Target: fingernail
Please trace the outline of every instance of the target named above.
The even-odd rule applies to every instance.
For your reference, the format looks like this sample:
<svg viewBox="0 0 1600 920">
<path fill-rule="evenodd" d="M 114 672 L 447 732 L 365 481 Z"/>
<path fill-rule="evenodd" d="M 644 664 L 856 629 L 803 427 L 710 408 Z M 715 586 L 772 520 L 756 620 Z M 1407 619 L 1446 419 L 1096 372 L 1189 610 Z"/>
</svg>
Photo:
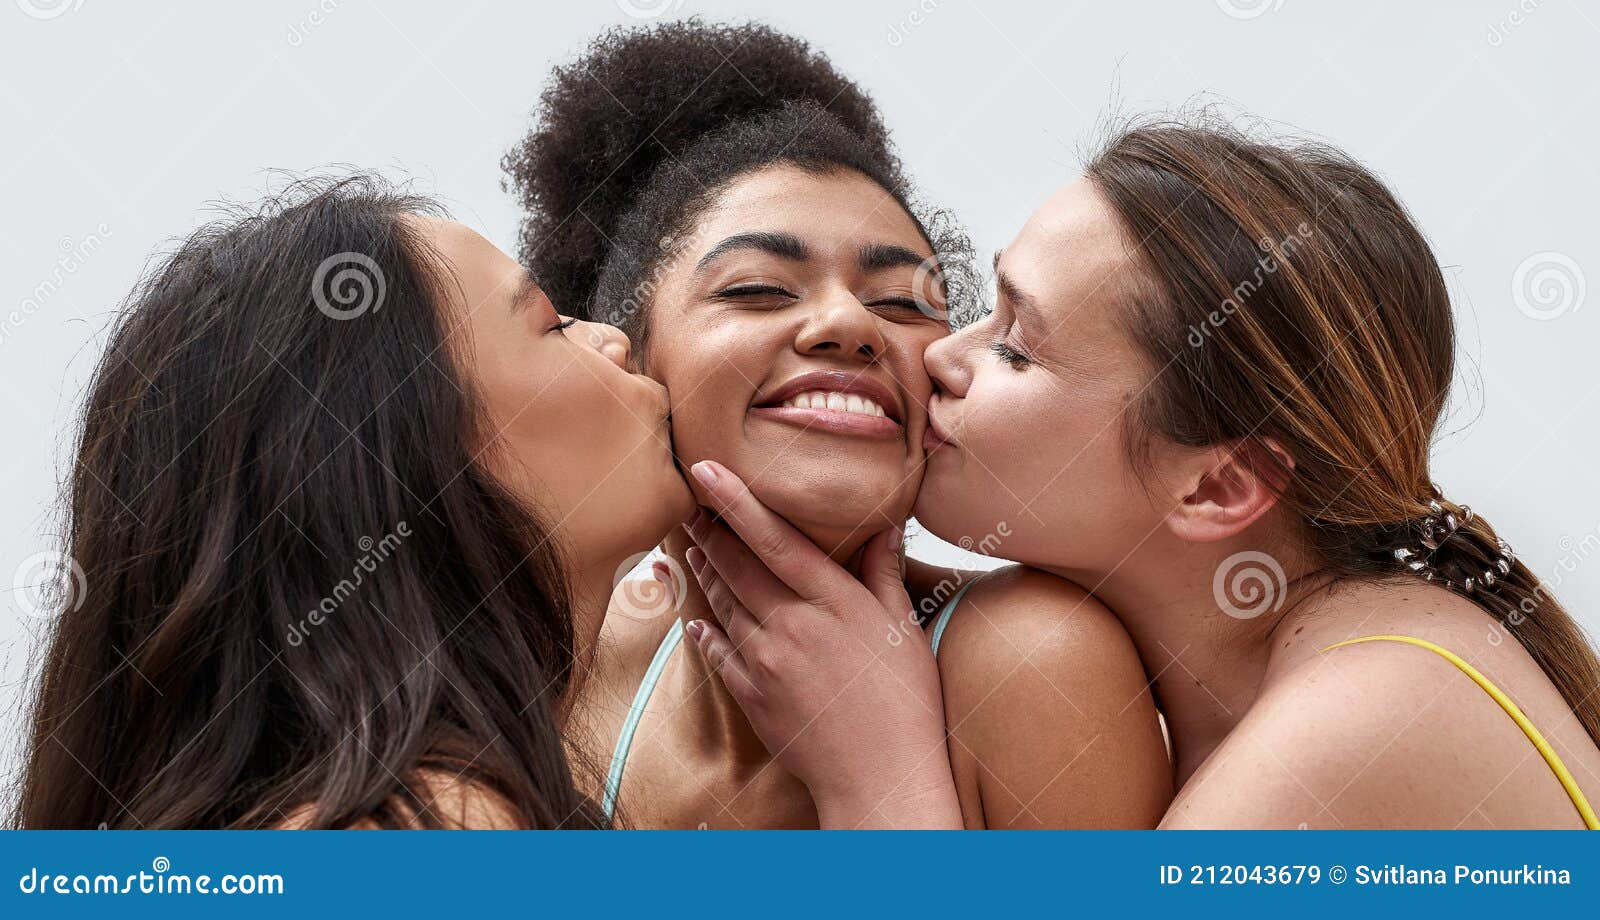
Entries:
<svg viewBox="0 0 1600 920">
<path fill-rule="evenodd" d="M 698 642 L 705 632 L 705 625 L 704 621 L 696 619 L 686 623 L 684 628 L 686 633 L 694 640 Z"/>
<path fill-rule="evenodd" d="M 715 486 L 718 476 L 712 464 L 707 461 L 701 461 L 691 466 L 691 473 L 703 486 L 709 489 Z"/>
<path fill-rule="evenodd" d="M 704 552 L 697 547 L 692 547 L 687 550 L 686 557 L 692 569 L 698 574 L 705 564 L 706 560 L 706 556 Z"/>
<path fill-rule="evenodd" d="M 903 544 L 904 533 L 903 526 L 897 524 L 892 528 L 889 540 L 889 548 L 893 551 L 898 552 L 901 548 Z"/>
</svg>

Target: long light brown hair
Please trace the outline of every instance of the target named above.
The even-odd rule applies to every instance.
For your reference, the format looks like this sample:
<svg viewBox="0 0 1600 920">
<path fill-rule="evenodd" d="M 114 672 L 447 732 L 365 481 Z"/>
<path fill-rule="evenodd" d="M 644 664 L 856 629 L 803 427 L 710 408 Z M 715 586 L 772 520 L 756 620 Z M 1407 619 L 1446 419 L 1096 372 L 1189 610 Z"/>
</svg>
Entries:
<svg viewBox="0 0 1600 920">
<path fill-rule="evenodd" d="M 1371 171 L 1329 145 L 1267 143 L 1211 119 L 1147 123 L 1122 130 L 1090 162 L 1087 172 L 1137 243 L 1146 289 L 1128 315 L 1130 333 L 1161 373 L 1137 406 L 1132 449 L 1140 452 L 1141 432 L 1190 446 L 1242 443 L 1248 457 L 1281 488 L 1281 502 L 1296 514 L 1322 572 L 1335 578 L 1393 576 L 1406 571 L 1393 551 L 1418 544 L 1418 526 L 1434 502 L 1461 518 L 1461 508 L 1445 499 L 1430 473 L 1430 446 L 1448 398 L 1454 368 L 1455 330 L 1444 276 L 1426 239 L 1400 202 Z M 1441 580 L 1477 583 L 1469 596 L 1517 638 L 1556 686 L 1592 738 L 1600 742 L 1600 708 L 1591 695 L 1600 682 L 1600 663 L 1579 626 L 1521 561 L 1501 575 L 1499 537 L 1484 517 L 1476 516 L 1426 558 Z M 1262 445 L 1268 437 L 1288 451 L 1291 469 Z M 1497 579 L 1483 587 L 1486 569 Z"/>
</svg>

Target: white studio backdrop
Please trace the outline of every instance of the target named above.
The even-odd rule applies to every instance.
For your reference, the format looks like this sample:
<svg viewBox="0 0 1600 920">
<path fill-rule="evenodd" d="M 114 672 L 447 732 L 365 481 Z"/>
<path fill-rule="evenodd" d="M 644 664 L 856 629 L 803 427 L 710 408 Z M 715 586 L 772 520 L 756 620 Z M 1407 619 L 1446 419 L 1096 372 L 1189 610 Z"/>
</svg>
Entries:
<svg viewBox="0 0 1600 920">
<path fill-rule="evenodd" d="M 122 4 L 89 0 L 12 0 L 0 6 L 3 222 L 4 286 L 0 309 L 0 585 L 14 588 L 0 619 L 0 784 L 13 776 L 24 686 L 43 623 L 26 615 L 30 559 L 57 546 L 59 490 L 70 464 L 70 429 L 113 311 L 151 257 L 208 217 L 207 201 L 255 199 L 291 173 L 345 164 L 416 177 L 416 190 L 438 196 L 462 219 L 510 252 L 519 215 L 501 184 L 500 157 L 522 133 L 550 66 L 571 57 L 600 28 L 673 16 L 763 20 L 806 37 L 876 96 L 912 174 L 931 200 L 956 211 L 984 253 L 1006 244 L 1033 208 L 1073 176 L 1106 117 L 1211 100 L 1343 146 L 1377 169 L 1416 213 L 1448 270 L 1460 320 L 1462 358 L 1448 424 L 1437 448 L 1436 476 L 1451 497 L 1484 512 L 1593 633 L 1600 630 L 1600 403 L 1595 351 L 1599 338 L 1600 235 L 1592 224 L 1600 189 L 1600 5 L 1570 0 L 1499 0 L 1442 4 L 1236 0 L 1151 4 L 866 0 L 798 4 L 639 0 L 520 4 L 284 0 L 280 2 Z M 914 532 L 913 555 L 971 566 L 973 555 Z"/>
</svg>

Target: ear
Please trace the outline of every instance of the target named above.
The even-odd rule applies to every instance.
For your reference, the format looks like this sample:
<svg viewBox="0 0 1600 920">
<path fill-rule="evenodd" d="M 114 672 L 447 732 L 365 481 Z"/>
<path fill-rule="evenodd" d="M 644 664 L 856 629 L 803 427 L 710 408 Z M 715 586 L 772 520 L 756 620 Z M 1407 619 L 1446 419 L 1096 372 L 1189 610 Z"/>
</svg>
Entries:
<svg viewBox="0 0 1600 920">
<path fill-rule="evenodd" d="M 1286 484 L 1286 472 L 1294 467 L 1293 457 L 1274 439 L 1268 438 L 1253 442 L 1236 442 L 1211 448 L 1197 454 L 1186 472 L 1187 486 L 1178 504 L 1168 515 L 1165 525 L 1179 538 L 1193 542 L 1212 542 L 1229 538 L 1243 531 L 1274 507 Z"/>
</svg>

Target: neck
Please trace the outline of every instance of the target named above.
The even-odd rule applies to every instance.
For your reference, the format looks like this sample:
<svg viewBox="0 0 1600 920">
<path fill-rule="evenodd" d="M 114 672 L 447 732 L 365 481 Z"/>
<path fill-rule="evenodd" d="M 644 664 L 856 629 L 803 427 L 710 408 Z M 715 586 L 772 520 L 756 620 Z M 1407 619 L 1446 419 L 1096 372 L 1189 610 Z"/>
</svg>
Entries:
<svg viewBox="0 0 1600 920">
<path fill-rule="evenodd" d="M 580 662 L 587 661 L 596 650 L 601 630 L 609 607 L 618 568 L 622 565 L 626 557 L 605 560 L 590 566 L 580 567 L 570 574 L 568 585 L 571 595 L 571 611 L 575 657 Z"/>
<path fill-rule="evenodd" d="M 1180 787 L 1239 723 L 1258 696 L 1267 670 L 1275 627 L 1295 605 L 1297 577 L 1306 571 L 1288 552 L 1271 552 L 1285 574 L 1279 580 L 1264 563 L 1230 559 L 1236 554 L 1262 546 L 1261 534 L 1201 545 L 1181 540 L 1162 530 L 1110 573 L 1059 571 L 1084 585 L 1116 612 L 1137 647 L 1167 726 L 1173 748 L 1176 779 Z M 1267 573 L 1263 580 L 1239 582 L 1239 589 L 1222 595 L 1229 605 L 1220 603 L 1213 585 L 1221 569 L 1233 576 L 1249 571 Z"/>
</svg>

